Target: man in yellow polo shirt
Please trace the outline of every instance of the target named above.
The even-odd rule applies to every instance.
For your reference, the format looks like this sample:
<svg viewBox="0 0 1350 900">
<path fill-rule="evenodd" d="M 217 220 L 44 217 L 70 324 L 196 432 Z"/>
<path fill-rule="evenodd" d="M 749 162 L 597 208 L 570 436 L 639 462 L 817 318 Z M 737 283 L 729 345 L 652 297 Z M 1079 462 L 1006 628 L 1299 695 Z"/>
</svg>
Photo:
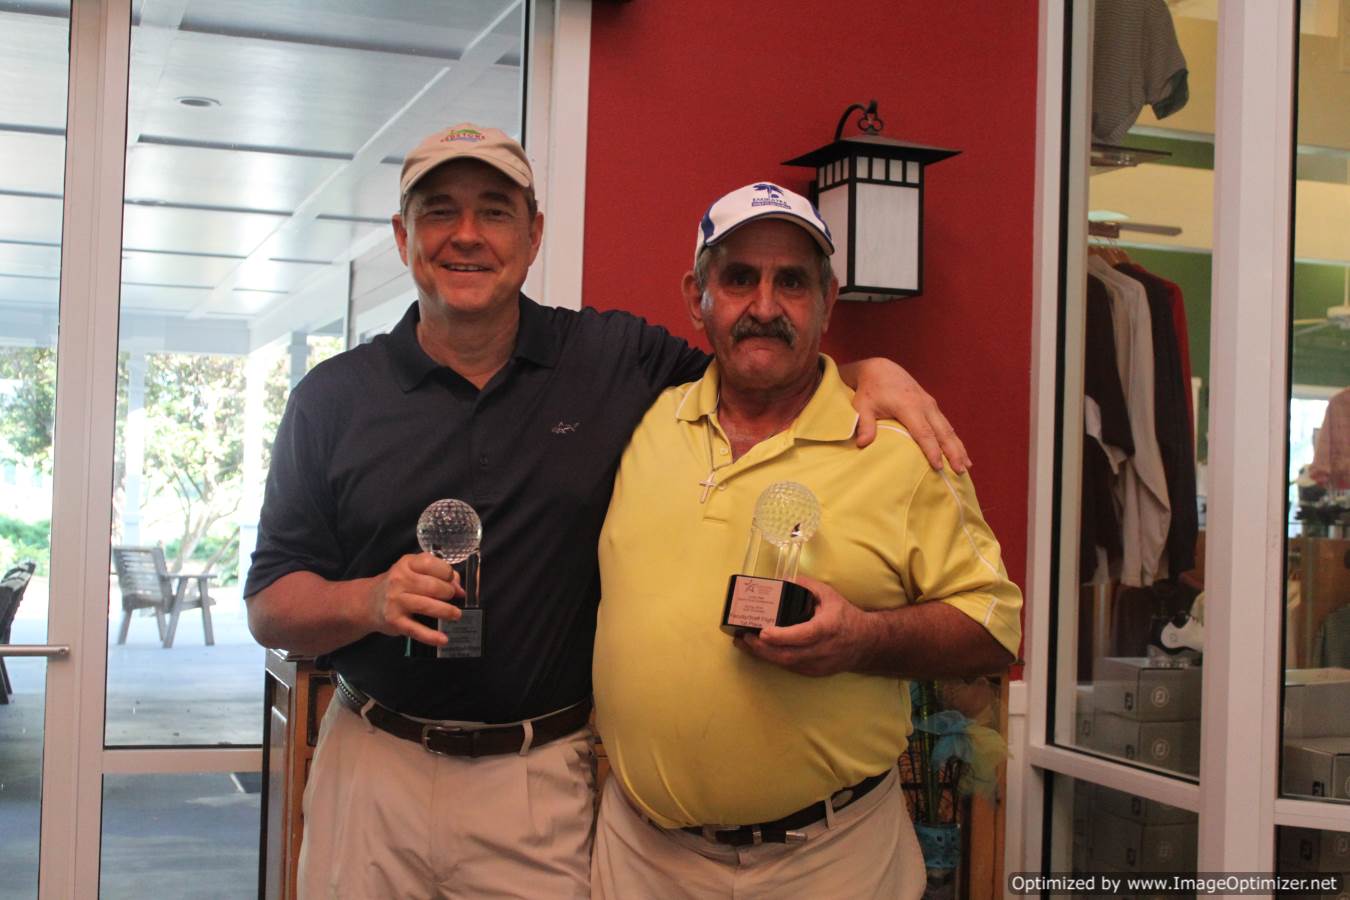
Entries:
<svg viewBox="0 0 1350 900">
<path fill-rule="evenodd" d="M 595 897 L 919 897 L 925 870 L 894 769 L 911 727 L 906 679 L 988 673 L 1006 667 L 1019 647 L 1021 595 L 1002 567 L 999 546 L 980 513 L 969 478 L 932 469 L 905 430 L 887 424 L 865 450 L 852 443 L 857 418 L 833 361 L 818 352 L 839 288 L 830 268 L 831 237 L 809 200 L 762 181 L 719 198 L 699 225 L 694 267 L 682 286 L 694 325 L 707 333 L 716 359 L 700 381 L 667 390 L 650 409 L 623 456 L 600 544 L 602 589 L 593 671 L 598 726 L 613 768 L 602 802 L 593 857 L 592 888 Z M 821 525 L 802 551 L 800 582 L 818 597 L 809 622 L 732 639 L 719 629 L 728 578 L 742 566 L 756 500 L 768 484 L 797 481 L 820 498 Z"/>
</svg>

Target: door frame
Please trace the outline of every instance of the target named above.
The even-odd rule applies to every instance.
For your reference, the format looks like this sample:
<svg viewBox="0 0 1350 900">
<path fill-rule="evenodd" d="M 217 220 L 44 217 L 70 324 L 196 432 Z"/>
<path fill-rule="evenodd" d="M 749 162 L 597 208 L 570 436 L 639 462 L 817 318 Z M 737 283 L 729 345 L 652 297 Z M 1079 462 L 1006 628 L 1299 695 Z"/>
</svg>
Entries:
<svg viewBox="0 0 1350 900">
<path fill-rule="evenodd" d="M 1280 798 L 1278 780 L 1284 581 L 1285 468 L 1295 92 L 1296 10 L 1293 4 L 1223 3 L 1218 28 L 1210 418 L 1206 584 L 1209 592 L 1230 602 L 1208 604 L 1199 784 L 1159 775 L 1056 744 L 1050 708 L 1055 697 L 1052 629 L 1063 635 L 1066 609 L 1055 610 L 1057 555 L 1063 553 L 1065 511 L 1075 479 L 1056 485 L 1056 466 L 1063 466 L 1074 412 L 1063 396 L 1060 341 L 1081 353 L 1082 251 L 1086 244 L 1086 133 L 1090 3 L 1041 0 L 1033 280 L 1031 427 L 1025 680 L 1011 685 L 1009 708 L 1009 830 L 1005 860 L 1007 872 L 1067 871 L 1063 841 L 1050 831 L 1049 779 L 1058 776 L 1100 784 L 1199 813 L 1197 872 L 1273 869 L 1276 827 L 1288 825 L 1350 832 L 1350 806 Z M 1082 159 L 1061 180 L 1062 158 Z"/>
<path fill-rule="evenodd" d="M 53 481 L 48 643 L 69 651 L 50 655 L 46 671 L 39 870 L 39 898 L 94 897 L 99 889 L 104 775 L 261 771 L 263 747 L 107 748 L 105 742 L 109 585 L 122 239 L 132 0 L 71 0 L 66 142 L 57 351 L 57 399 L 53 438 Z M 530 0 L 528 8 L 524 94 L 528 136 L 553 206 L 552 252 L 542 256 L 532 275 L 565 305 L 580 306 L 582 221 L 586 156 L 585 127 L 588 90 L 591 0 Z M 264 715 L 261 668 L 258 715 Z"/>
</svg>

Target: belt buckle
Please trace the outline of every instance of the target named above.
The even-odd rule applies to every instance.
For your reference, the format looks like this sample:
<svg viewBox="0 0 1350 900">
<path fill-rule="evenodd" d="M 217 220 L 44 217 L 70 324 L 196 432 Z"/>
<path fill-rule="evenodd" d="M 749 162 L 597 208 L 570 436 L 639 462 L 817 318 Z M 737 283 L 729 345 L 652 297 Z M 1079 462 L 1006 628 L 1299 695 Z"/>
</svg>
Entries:
<svg viewBox="0 0 1350 900">
<path fill-rule="evenodd" d="M 469 742 L 469 755 L 472 759 L 477 757 L 477 730 L 467 729 L 461 726 L 441 725 L 429 723 L 422 726 L 421 742 L 425 750 L 437 755 L 452 756 L 456 754 L 434 748 L 429 743 L 432 734 L 444 734 L 450 736 L 468 736 Z"/>
</svg>

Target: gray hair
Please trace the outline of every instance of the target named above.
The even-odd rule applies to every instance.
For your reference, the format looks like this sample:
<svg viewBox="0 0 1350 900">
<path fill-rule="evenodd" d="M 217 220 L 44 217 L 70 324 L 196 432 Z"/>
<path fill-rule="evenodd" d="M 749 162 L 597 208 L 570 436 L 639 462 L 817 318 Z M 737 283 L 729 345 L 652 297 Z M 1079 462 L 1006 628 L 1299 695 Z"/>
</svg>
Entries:
<svg viewBox="0 0 1350 900">
<path fill-rule="evenodd" d="M 707 289 L 713 263 L 721 263 L 724 259 L 727 251 L 725 246 L 720 243 L 703 249 L 696 258 L 693 273 L 696 285 L 702 295 L 701 306 L 704 313 L 710 312 L 712 305 L 712 295 Z M 821 301 L 823 303 L 831 281 L 834 277 L 830 257 L 817 246 L 816 250 Z"/>
</svg>

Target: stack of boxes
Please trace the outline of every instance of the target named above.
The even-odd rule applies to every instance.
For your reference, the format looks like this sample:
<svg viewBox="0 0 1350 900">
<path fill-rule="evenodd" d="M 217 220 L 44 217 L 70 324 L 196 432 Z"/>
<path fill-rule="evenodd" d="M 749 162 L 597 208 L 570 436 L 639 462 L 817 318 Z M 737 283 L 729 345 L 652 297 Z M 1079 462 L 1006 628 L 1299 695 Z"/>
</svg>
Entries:
<svg viewBox="0 0 1350 900">
<path fill-rule="evenodd" d="M 1099 658 L 1094 668 L 1094 683 L 1076 688 L 1075 741 L 1080 747 L 1150 766 L 1198 776 L 1201 675 L 1200 667 L 1166 667 L 1144 657 Z M 1139 873 L 1194 872 L 1196 859 L 1197 818 L 1194 813 L 1082 781 L 1074 783 L 1073 826 L 1073 867 L 1076 872 Z M 1350 668 L 1287 670 L 1284 703 L 1282 791 L 1285 795 L 1350 799 Z M 1350 873 L 1350 834 L 1285 827 L 1278 829 L 1277 869 L 1282 872 Z M 1349 886 L 1336 900 L 1350 900 Z"/>
<path fill-rule="evenodd" d="M 1350 799 L 1350 669 L 1337 668 L 1287 670 L 1284 700 L 1284 755 L 1282 767 L 1282 792 L 1288 795 Z"/>
<path fill-rule="evenodd" d="M 1281 786 L 1283 794 L 1304 797 L 1350 799 L 1350 669 L 1341 668 L 1287 669 L 1285 677 Z M 1277 831 L 1277 868 L 1284 873 L 1350 873 L 1350 833 L 1283 827 Z M 1348 884 L 1336 900 L 1350 900 Z"/>
<path fill-rule="evenodd" d="M 1277 845 L 1278 871 L 1285 874 L 1304 873 L 1350 873 L 1350 833 L 1322 831 L 1302 828 L 1283 827 L 1277 830 Z M 1339 900 L 1350 900 L 1350 885 L 1345 885 L 1342 893 L 1329 896 Z"/>
<path fill-rule="evenodd" d="M 1194 873 L 1196 864 L 1197 816 L 1192 812 L 1085 782 L 1074 782 L 1074 870 L 1081 873 L 1139 874 L 1144 873 Z"/>
<path fill-rule="evenodd" d="M 1093 693 L 1094 689 L 1092 684 L 1078 684 L 1076 688 L 1075 723 L 1075 745 L 1082 747 L 1092 747 L 1092 721 L 1094 706 Z"/>
<path fill-rule="evenodd" d="M 1194 776 L 1198 775 L 1200 735 L 1201 669 L 1197 667 L 1164 667 L 1145 657 L 1109 657 L 1098 659 L 1094 671 L 1094 686 L 1091 692 L 1091 723 L 1083 740 L 1084 724 L 1079 723 L 1080 740 L 1086 748 L 1142 764 Z"/>
</svg>

